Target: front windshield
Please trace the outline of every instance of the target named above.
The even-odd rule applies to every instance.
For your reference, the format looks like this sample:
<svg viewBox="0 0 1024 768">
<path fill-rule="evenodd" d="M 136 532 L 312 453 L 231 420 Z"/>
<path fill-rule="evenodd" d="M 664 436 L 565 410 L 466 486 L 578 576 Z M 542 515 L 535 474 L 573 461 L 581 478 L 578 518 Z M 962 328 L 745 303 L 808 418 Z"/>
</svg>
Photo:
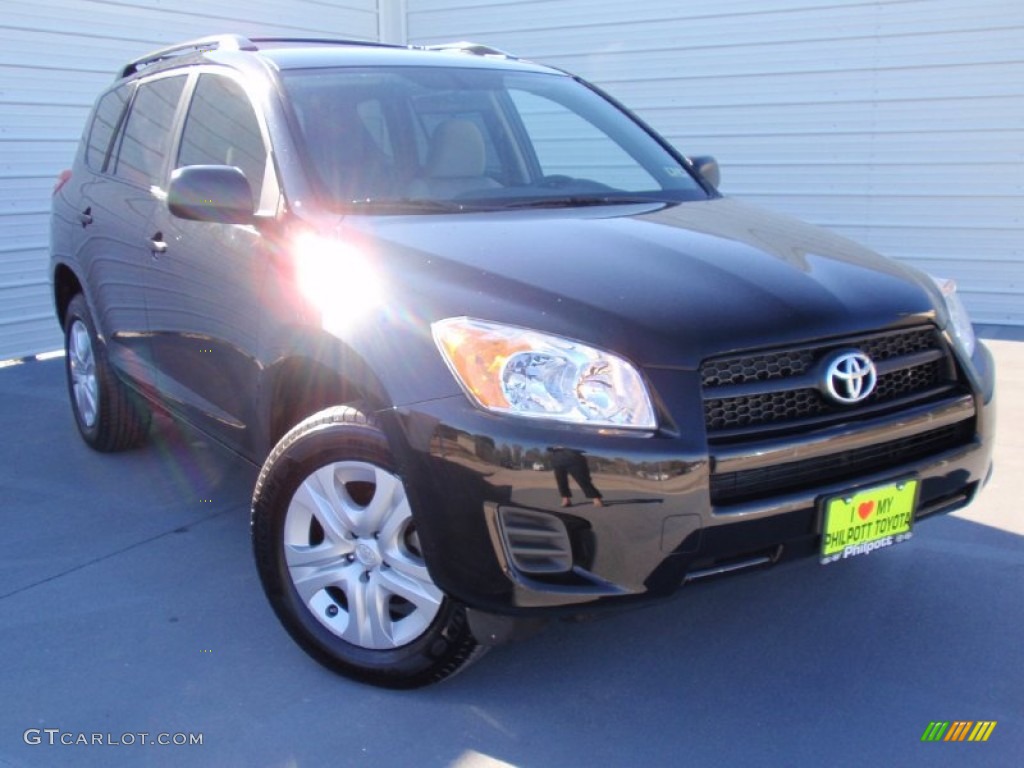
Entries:
<svg viewBox="0 0 1024 768">
<path fill-rule="evenodd" d="M 594 92 L 567 76 L 476 68 L 376 67 L 290 70 L 281 73 L 304 141 L 307 168 L 317 181 L 329 207 L 341 211 L 417 213 L 638 202 L 675 202 L 707 198 L 705 193 L 679 161 L 623 112 Z"/>
</svg>

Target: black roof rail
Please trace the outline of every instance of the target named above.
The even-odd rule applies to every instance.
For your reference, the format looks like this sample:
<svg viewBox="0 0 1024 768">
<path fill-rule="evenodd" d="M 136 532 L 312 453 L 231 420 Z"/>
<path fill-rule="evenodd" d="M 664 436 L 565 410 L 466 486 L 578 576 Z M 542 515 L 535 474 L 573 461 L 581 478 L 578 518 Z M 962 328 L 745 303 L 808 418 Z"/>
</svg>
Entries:
<svg viewBox="0 0 1024 768">
<path fill-rule="evenodd" d="M 171 46 L 151 52 L 130 62 L 122 68 L 118 77 L 123 78 L 136 73 L 141 68 L 177 56 L 187 55 L 191 53 L 222 49 L 229 50 L 258 50 L 253 42 L 244 36 L 235 34 L 224 34 L 201 38 Z"/>
<path fill-rule="evenodd" d="M 358 46 L 405 49 L 407 46 L 366 40 L 333 38 L 276 37 L 254 37 L 249 39 L 253 43 L 288 43 L 334 45 Z"/>
<path fill-rule="evenodd" d="M 519 58 L 505 51 L 484 44 L 465 41 L 453 42 L 424 46 L 424 50 L 439 51 L 452 51 L 465 53 L 480 56 L 497 56 L 509 59 L 515 59 Z"/>
<path fill-rule="evenodd" d="M 119 74 L 120 79 L 136 73 L 142 68 L 173 57 L 214 50 L 259 51 L 258 43 L 287 43 L 360 46 L 395 48 L 406 48 L 406 46 L 364 40 L 329 38 L 279 37 L 248 37 L 237 34 L 223 34 L 204 37 L 156 50 L 130 62 L 122 68 Z"/>
<path fill-rule="evenodd" d="M 216 50 L 259 51 L 259 43 L 338 45 L 407 49 L 413 47 L 366 40 L 329 38 L 281 37 L 248 37 L 237 34 L 221 34 L 196 39 L 153 51 L 126 64 L 119 72 L 119 79 L 135 74 L 143 68 L 176 57 Z M 493 56 L 516 60 L 516 56 L 502 50 L 480 43 L 462 41 L 418 47 L 422 51 L 451 51 L 480 56 Z"/>
</svg>

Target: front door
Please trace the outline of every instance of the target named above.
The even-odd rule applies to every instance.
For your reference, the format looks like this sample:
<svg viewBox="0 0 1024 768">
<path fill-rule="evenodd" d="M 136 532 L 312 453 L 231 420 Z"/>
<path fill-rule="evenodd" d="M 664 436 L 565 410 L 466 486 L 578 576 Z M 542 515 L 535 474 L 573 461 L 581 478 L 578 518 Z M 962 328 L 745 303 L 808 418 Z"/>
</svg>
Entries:
<svg viewBox="0 0 1024 768">
<path fill-rule="evenodd" d="M 207 433 L 243 454 L 252 454 L 256 393 L 259 380 L 258 346 L 259 296 L 268 263 L 264 239 L 255 227 L 184 220 L 172 216 L 165 205 L 160 207 L 152 223 L 153 237 L 161 238 L 166 247 L 154 263 L 153 287 L 147 299 L 151 343 L 160 378 L 160 388 L 172 409 Z M 241 168 L 253 189 L 254 207 L 258 207 L 267 166 L 267 152 L 255 110 L 240 84 L 226 75 L 204 73 L 198 76 L 185 119 L 174 168 L 189 165 L 229 165 Z"/>
</svg>

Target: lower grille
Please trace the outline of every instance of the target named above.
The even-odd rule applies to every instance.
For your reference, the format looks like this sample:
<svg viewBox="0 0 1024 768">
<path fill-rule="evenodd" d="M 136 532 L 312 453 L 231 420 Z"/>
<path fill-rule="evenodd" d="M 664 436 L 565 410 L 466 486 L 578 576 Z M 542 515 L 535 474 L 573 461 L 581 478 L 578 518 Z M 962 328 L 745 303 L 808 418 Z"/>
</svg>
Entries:
<svg viewBox="0 0 1024 768">
<path fill-rule="evenodd" d="M 805 488 L 857 478 L 865 475 L 896 468 L 900 465 L 965 445 L 975 437 L 973 419 L 901 439 L 805 460 L 784 463 L 762 468 L 712 475 L 710 479 L 711 502 L 716 506 L 740 503 L 801 490 Z"/>
</svg>

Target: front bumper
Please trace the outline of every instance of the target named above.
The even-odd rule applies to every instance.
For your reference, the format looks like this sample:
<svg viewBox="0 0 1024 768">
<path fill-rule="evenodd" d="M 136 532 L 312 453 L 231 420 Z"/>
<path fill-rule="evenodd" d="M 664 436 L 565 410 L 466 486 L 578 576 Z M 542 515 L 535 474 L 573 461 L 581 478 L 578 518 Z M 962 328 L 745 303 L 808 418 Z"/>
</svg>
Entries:
<svg viewBox="0 0 1024 768">
<path fill-rule="evenodd" d="M 973 499 L 990 474 L 995 412 L 992 359 L 980 344 L 971 375 L 974 393 L 911 414 L 900 412 L 796 440 L 778 440 L 751 452 L 711 457 L 703 430 L 631 435 L 493 415 L 476 409 L 462 395 L 380 413 L 404 475 L 428 566 L 437 584 L 458 601 L 481 611 L 514 615 L 567 612 L 667 595 L 689 580 L 817 553 L 820 545 L 819 498 L 915 474 L 922 481 L 916 520 L 962 507 Z M 797 488 L 717 505 L 712 500 L 712 479 L 752 469 L 784 474 L 797 466 L 812 470 Z M 874 444 L 889 445 L 956 428 L 955 444 L 921 442 L 910 460 L 864 470 L 853 460 L 845 471 L 813 472 L 815 466 L 834 464 L 831 457 L 869 455 Z M 605 505 L 595 506 L 572 480 L 573 504 L 564 508 L 553 472 L 559 462 L 551 448 L 581 456 Z"/>
</svg>

